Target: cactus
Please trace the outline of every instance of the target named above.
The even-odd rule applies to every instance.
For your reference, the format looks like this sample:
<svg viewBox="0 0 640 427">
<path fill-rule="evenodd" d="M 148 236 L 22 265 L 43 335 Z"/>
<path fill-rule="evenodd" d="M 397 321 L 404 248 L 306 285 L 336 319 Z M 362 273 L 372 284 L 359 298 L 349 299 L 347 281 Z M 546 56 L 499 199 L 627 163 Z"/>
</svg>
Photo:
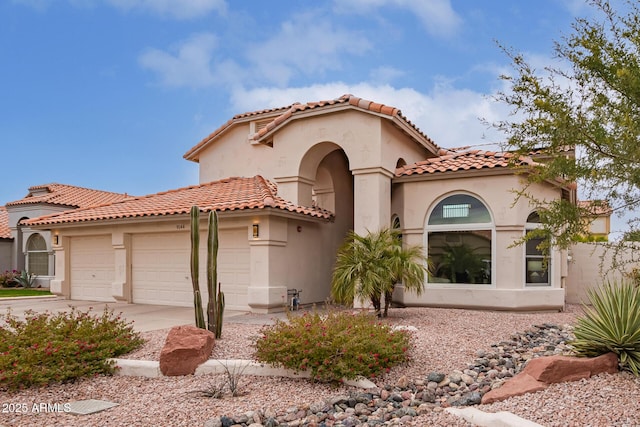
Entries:
<svg viewBox="0 0 640 427">
<path fill-rule="evenodd" d="M 217 269 L 218 239 L 218 219 L 216 211 L 210 211 L 208 220 L 207 257 L 207 282 L 208 296 L 207 313 L 208 329 L 215 334 L 216 339 L 221 338 L 222 326 L 222 321 L 224 310 L 224 293 L 222 293 L 220 285 L 217 281 Z"/>
<path fill-rule="evenodd" d="M 223 317 L 225 305 L 225 299 L 224 294 L 221 290 L 221 285 L 222 284 L 218 283 L 218 292 L 216 306 L 217 304 L 216 315 L 215 334 L 216 338 L 220 338 L 222 331 Z"/>
<path fill-rule="evenodd" d="M 192 283 L 194 296 L 195 319 L 196 327 L 205 329 L 205 323 L 203 311 L 202 301 L 199 284 L 199 213 L 199 209 L 197 206 L 193 206 L 190 213 L 191 225 L 191 257 L 190 262 Z"/>
</svg>

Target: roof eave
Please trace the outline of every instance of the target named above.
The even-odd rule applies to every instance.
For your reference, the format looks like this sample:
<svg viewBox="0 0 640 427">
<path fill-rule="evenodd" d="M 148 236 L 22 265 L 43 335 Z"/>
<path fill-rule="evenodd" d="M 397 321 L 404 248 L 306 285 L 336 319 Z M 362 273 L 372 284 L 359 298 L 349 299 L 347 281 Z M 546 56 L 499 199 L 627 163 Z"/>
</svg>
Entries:
<svg viewBox="0 0 640 427">
<path fill-rule="evenodd" d="M 419 181 L 439 180 L 453 178 L 465 178 L 480 177 L 504 175 L 514 175 L 521 172 L 510 168 L 501 166 L 501 167 L 462 170 L 448 171 L 441 172 L 405 175 L 397 176 L 392 179 L 393 183 L 399 183 Z"/>
<path fill-rule="evenodd" d="M 221 137 L 234 127 L 240 124 L 246 123 L 271 117 L 277 117 L 282 114 L 282 111 L 276 111 L 272 112 L 267 112 L 258 114 L 239 117 L 230 119 L 227 122 L 210 134 L 189 150 L 183 155 L 183 159 L 199 163 L 199 154 L 212 143 Z"/>
<path fill-rule="evenodd" d="M 43 230 L 54 229 L 103 226 L 120 225 L 131 223 L 139 224 L 144 223 L 172 222 L 191 219 L 189 213 L 180 213 L 178 214 L 164 214 L 150 215 L 130 216 L 119 218 L 101 218 L 75 221 L 37 223 L 28 225 L 30 228 Z M 333 222 L 334 217 L 327 218 L 309 214 L 297 212 L 293 212 L 286 209 L 269 207 L 261 208 L 231 209 L 217 211 L 220 218 L 231 217 L 235 218 L 244 217 L 253 217 L 257 214 L 267 214 L 301 220 L 323 223 Z M 209 211 L 203 208 L 204 213 Z"/>
</svg>

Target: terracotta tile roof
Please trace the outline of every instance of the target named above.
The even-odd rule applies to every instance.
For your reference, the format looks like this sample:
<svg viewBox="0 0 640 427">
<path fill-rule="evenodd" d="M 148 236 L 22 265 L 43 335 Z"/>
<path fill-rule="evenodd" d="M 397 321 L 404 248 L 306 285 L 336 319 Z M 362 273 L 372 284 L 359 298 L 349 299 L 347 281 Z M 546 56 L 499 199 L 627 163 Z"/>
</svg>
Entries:
<svg viewBox="0 0 640 427">
<path fill-rule="evenodd" d="M 53 183 L 29 187 L 29 194 L 22 199 L 7 203 L 7 206 L 13 206 L 35 204 L 41 204 L 60 205 L 75 208 L 81 208 L 120 201 L 132 197 L 125 194 L 115 193 L 62 184 Z"/>
<path fill-rule="evenodd" d="M 409 165 L 408 164 L 395 170 L 397 177 L 404 176 L 433 174 L 441 172 L 449 172 L 498 168 L 505 168 L 510 166 L 510 162 L 513 161 L 513 154 L 509 153 L 478 150 L 463 151 L 459 152 L 442 149 L 438 153 L 438 157 L 432 158 Z M 524 157 L 519 159 L 517 164 L 522 165 L 533 165 L 534 163 L 530 158 Z"/>
<path fill-rule="evenodd" d="M 12 239 L 11 232 L 9 227 L 8 214 L 6 207 L 0 205 L 0 239 Z"/>
<path fill-rule="evenodd" d="M 260 142 L 265 136 L 270 134 L 277 128 L 293 119 L 302 112 L 313 110 L 344 108 L 353 108 L 363 110 L 370 113 L 383 115 L 405 124 L 417 134 L 423 140 L 424 144 L 429 146 L 435 151 L 439 150 L 437 145 L 413 123 L 404 116 L 398 108 L 365 100 L 350 94 L 346 94 L 336 99 L 304 103 L 295 103 L 284 107 L 260 110 L 236 115 L 193 147 L 183 156 L 185 159 L 197 161 L 197 154 L 201 149 L 236 124 L 261 118 L 272 119 L 249 138 L 253 141 Z"/>
<path fill-rule="evenodd" d="M 588 211 L 590 215 L 597 216 L 610 216 L 613 212 L 612 208 L 609 206 L 608 202 L 600 200 L 582 200 L 577 202 L 579 207 L 584 209 Z"/>
<path fill-rule="evenodd" d="M 249 178 L 234 177 L 195 186 L 187 187 L 130 199 L 110 204 L 53 214 L 25 221 L 26 225 L 46 225 L 63 224 L 105 220 L 187 214 L 193 205 L 199 206 L 203 211 L 216 210 L 220 212 L 225 211 L 272 208 L 309 216 L 329 221 L 333 219 L 333 213 L 317 207 L 302 207 L 286 201 L 277 195 L 277 185 L 259 176 Z"/>
</svg>

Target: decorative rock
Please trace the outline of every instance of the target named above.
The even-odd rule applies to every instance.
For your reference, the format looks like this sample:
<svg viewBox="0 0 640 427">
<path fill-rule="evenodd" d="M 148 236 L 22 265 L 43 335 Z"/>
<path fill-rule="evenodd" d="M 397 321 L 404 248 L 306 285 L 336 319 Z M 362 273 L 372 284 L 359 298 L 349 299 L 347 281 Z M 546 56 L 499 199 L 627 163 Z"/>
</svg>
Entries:
<svg viewBox="0 0 640 427">
<path fill-rule="evenodd" d="M 562 356 L 555 356 L 541 357 L 530 361 L 523 371 L 508 381 L 504 383 L 502 387 L 494 389 L 482 397 L 482 403 L 486 404 L 507 399 L 513 396 L 520 395 L 545 389 L 549 384 L 570 381 L 574 381 L 602 373 L 614 373 L 618 371 L 618 358 L 613 352 L 594 358 L 582 358 Z"/>
<path fill-rule="evenodd" d="M 519 334 L 514 334 L 510 340 L 501 342 L 486 350 L 478 350 L 475 354 L 476 360 L 463 370 L 455 370 L 449 374 L 433 372 L 426 377 L 413 380 L 403 377 L 397 384 L 366 388 L 366 391 L 354 392 L 330 398 L 325 401 L 290 408 L 278 416 L 274 410 L 256 411 L 258 419 L 253 418 L 253 422 L 267 427 L 298 426 L 316 427 L 321 426 L 395 426 L 412 423 L 412 417 L 442 411 L 448 407 L 454 406 L 458 408 L 478 404 L 484 396 L 506 389 L 513 378 L 505 382 L 506 379 L 526 370 L 527 362 L 535 368 L 541 356 L 566 354 L 570 349 L 565 343 L 573 339 L 570 327 L 559 327 L 552 325 L 541 325 Z M 205 422 L 206 427 L 221 427 L 220 417 Z M 252 419 L 249 413 L 234 420 L 237 426 L 246 426 L 237 420 Z M 287 415 L 294 420 L 288 422 L 284 420 Z"/>
<path fill-rule="evenodd" d="M 215 341 L 214 334 L 210 331 L 198 328 L 194 326 L 186 325 L 174 327 L 169 331 L 163 348 L 160 355 L 159 367 L 163 375 L 170 376 L 188 375 L 193 374 L 198 366 L 208 360 L 214 347 Z"/>
<path fill-rule="evenodd" d="M 428 382 L 432 382 L 439 383 L 445 379 L 445 374 L 441 373 L 432 372 L 428 374 L 427 379 Z"/>
<path fill-rule="evenodd" d="M 574 381 L 602 373 L 614 373 L 618 372 L 618 358 L 616 354 L 612 353 L 608 353 L 598 357 L 592 358 L 582 358 L 562 356 L 552 356 L 535 359 L 530 361 L 523 371 L 530 375 L 537 380 L 548 384 L 569 381 Z"/>
</svg>

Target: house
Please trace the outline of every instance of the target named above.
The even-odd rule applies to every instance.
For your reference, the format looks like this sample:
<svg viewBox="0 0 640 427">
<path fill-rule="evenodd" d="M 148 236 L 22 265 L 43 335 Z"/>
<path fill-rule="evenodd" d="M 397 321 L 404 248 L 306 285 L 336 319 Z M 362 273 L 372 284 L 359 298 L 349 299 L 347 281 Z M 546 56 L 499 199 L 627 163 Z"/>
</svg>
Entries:
<svg viewBox="0 0 640 427">
<path fill-rule="evenodd" d="M 5 206 L 0 206 L 0 273 L 12 269 L 11 264 L 13 244 L 13 239 L 9 225 L 8 214 Z"/>
<path fill-rule="evenodd" d="M 611 231 L 611 218 L 612 210 L 606 202 L 602 201 L 583 201 L 578 201 L 578 206 L 586 210 L 589 213 L 583 217 L 587 223 L 588 235 L 583 237 L 588 241 L 608 241 L 608 237 Z"/>
<path fill-rule="evenodd" d="M 324 302 L 329 296 L 333 257 L 349 229 L 362 233 L 390 226 L 400 230 L 405 244 L 421 244 L 435 267 L 421 296 L 404 290 L 400 283 L 393 296 L 397 304 L 504 309 L 562 309 L 565 300 L 566 254 L 553 250 L 547 259 L 538 249 L 535 241 L 523 246 L 512 246 L 528 229 L 539 226 L 538 216 L 525 200 L 514 201 L 512 190 L 521 187 L 523 177 L 509 165 L 512 155 L 488 150 L 443 150 L 396 108 L 347 95 L 336 99 L 262 110 L 236 115 L 186 152 L 184 159 L 198 163 L 200 184 L 141 197 L 125 197 L 112 203 L 53 212 L 20 223 L 32 231 L 51 234 L 55 256 L 55 276 L 51 280 L 51 291 L 71 298 L 191 306 L 193 299 L 189 268 L 189 210 L 192 205 L 219 212 L 220 243 L 218 276 L 229 309 L 268 312 L 283 310 L 290 289 L 301 290 L 302 303 Z M 575 201 L 575 191 L 559 182 L 544 182 L 530 188 L 536 196 L 549 200 L 563 197 Z M 530 158 L 514 159 L 525 169 L 535 161 Z"/>
<path fill-rule="evenodd" d="M 129 195 L 89 189 L 65 184 L 52 183 L 43 185 L 33 186 L 28 189 L 28 194 L 22 199 L 8 203 L 4 207 L 0 207 L 0 270 L 26 270 L 37 275 L 36 284 L 40 286 L 49 287 L 49 282 L 55 273 L 54 266 L 54 255 L 52 237 L 50 230 L 33 230 L 24 224 L 27 220 L 39 217 L 86 207 L 110 203 L 128 198 Z"/>
</svg>

